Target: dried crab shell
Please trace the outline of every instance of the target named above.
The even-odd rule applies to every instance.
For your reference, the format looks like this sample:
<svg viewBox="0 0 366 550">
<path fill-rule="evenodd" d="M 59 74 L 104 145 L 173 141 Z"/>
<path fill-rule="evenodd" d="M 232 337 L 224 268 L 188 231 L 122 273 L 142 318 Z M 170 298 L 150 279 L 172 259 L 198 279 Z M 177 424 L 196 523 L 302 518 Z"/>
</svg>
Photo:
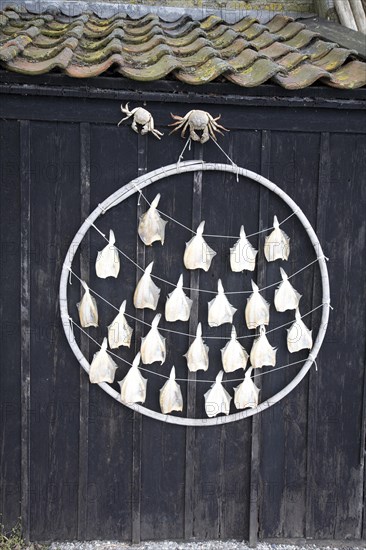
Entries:
<svg viewBox="0 0 366 550">
<path fill-rule="evenodd" d="M 224 289 L 221 281 L 219 278 L 218 285 L 218 293 L 215 298 L 208 303 L 208 323 L 210 327 L 219 326 L 223 324 L 228 323 L 232 324 L 233 320 L 233 316 L 237 310 L 230 304 L 227 298 L 224 293 Z"/>
<path fill-rule="evenodd" d="M 248 358 L 248 354 L 244 348 L 237 339 L 237 335 L 235 327 L 233 325 L 231 333 L 231 338 L 228 342 L 225 347 L 221 349 L 222 362 L 223 366 L 225 372 L 233 372 L 241 368 L 245 370 L 247 364 Z"/>
<path fill-rule="evenodd" d="M 247 238 L 244 230 L 244 226 L 241 226 L 240 231 L 240 238 L 230 250 L 230 260 L 231 270 L 234 272 L 241 272 L 245 270 L 250 271 L 254 271 L 255 267 L 257 252 L 251 244 Z"/>
<path fill-rule="evenodd" d="M 117 278 L 120 270 L 120 262 L 118 250 L 115 246 L 115 237 L 114 232 L 110 229 L 109 237 L 109 241 L 108 245 L 98 252 L 97 258 L 95 263 L 96 275 L 100 278 L 104 279 L 108 277 L 113 277 Z"/>
<path fill-rule="evenodd" d="M 140 353 L 138 353 L 135 358 L 132 366 L 123 380 L 118 382 L 120 386 L 121 390 L 121 401 L 127 404 L 140 403 L 144 403 L 146 399 L 146 393 L 147 379 L 143 378 L 139 370 L 138 366 L 140 362 Z"/>
<path fill-rule="evenodd" d="M 157 211 L 157 207 L 161 197 L 161 195 L 157 194 L 146 213 L 145 213 L 140 217 L 138 229 L 138 233 L 141 239 L 145 245 L 150 246 L 153 242 L 157 241 L 161 241 L 162 245 L 164 244 L 165 236 L 165 228 L 167 221 L 164 221 L 160 216 L 159 212 Z"/>
<path fill-rule="evenodd" d="M 148 332 L 146 336 L 142 338 L 141 349 L 141 359 L 144 364 L 151 364 L 155 362 L 159 362 L 163 364 L 166 358 L 166 347 L 165 338 L 161 336 L 158 330 L 158 325 L 161 318 L 161 314 L 157 314 L 154 318 L 152 322 L 150 331 Z"/>
<path fill-rule="evenodd" d="M 299 309 L 296 309 L 295 316 L 295 321 L 288 330 L 287 339 L 287 344 L 289 352 L 292 353 L 297 352 L 303 349 L 311 349 L 313 345 L 312 334 L 312 330 L 308 329 L 302 320 Z"/>
<path fill-rule="evenodd" d="M 160 288 L 158 288 L 152 280 L 151 275 L 153 264 L 155 262 L 151 262 L 146 268 L 144 273 L 137 285 L 135 290 L 133 299 L 135 308 L 141 309 L 146 308 L 150 309 L 155 310 L 157 306 L 160 294 Z"/>
<path fill-rule="evenodd" d="M 280 229 L 278 220 L 276 216 L 274 216 L 273 228 L 274 228 L 270 235 L 265 238 L 264 253 L 266 258 L 268 262 L 274 261 L 278 259 L 284 260 L 288 260 L 289 255 L 290 251 L 290 239 L 286 233 Z"/>
<path fill-rule="evenodd" d="M 203 342 L 202 335 L 202 326 L 200 322 L 197 327 L 196 336 L 184 357 L 186 357 L 188 368 L 191 372 L 195 372 L 199 370 L 207 371 L 209 364 L 209 355 L 208 357 L 209 350 L 208 346 Z"/>
<path fill-rule="evenodd" d="M 269 325 L 269 303 L 260 295 L 258 286 L 252 281 L 252 286 L 253 292 L 248 299 L 245 311 L 245 316 L 247 327 L 250 329 L 254 329 L 261 325 Z"/>
<path fill-rule="evenodd" d="M 124 314 L 126 306 L 126 300 L 124 300 L 116 317 L 108 327 L 108 338 L 109 348 L 114 349 L 123 346 L 130 347 L 133 330 L 128 324 Z"/>
<path fill-rule="evenodd" d="M 93 326 L 94 327 L 98 327 L 98 312 L 96 300 L 91 296 L 89 288 L 87 284 L 82 280 L 81 283 L 85 291 L 85 292 L 81 300 L 77 305 L 81 327 L 85 328 Z"/>
<path fill-rule="evenodd" d="M 175 367 L 173 366 L 170 373 L 170 377 L 164 385 L 160 390 L 160 396 L 159 401 L 161 410 L 163 414 L 168 414 L 174 411 L 178 411 L 178 412 L 183 410 L 183 399 L 181 390 L 179 384 L 175 380 Z"/>
<path fill-rule="evenodd" d="M 89 378 L 91 383 L 103 383 L 101 382 L 113 383 L 117 366 L 107 351 L 107 338 L 104 338 L 101 348 L 98 352 L 95 353 L 92 362 L 90 366 L 89 374 Z"/>
<path fill-rule="evenodd" d="M 205 223 L 203 220 L 197 229 L 196 235 L 187 243 L 183 258 L 185 267 L 190 270 L 201 269 L 207 272 L 210 268 L 212 260 L 216 253 L 206 242 L 202 235 L 203 233 Z"/>
<path fill-rule="evenodd" d="M 234 404 L 237 409 L 251 408 L 255 408 L 258 406 L 259 394 L 260 390 L 254 383 L 251 377 L 252 367 L 250 367 L 245 374 L 244 381 L 238 386 L 234 390 Z"/>
<path fill-rule="evenodd" d="M 193 301 L 184 293 L 183 286 L 183 275 L 181 275 L 178 281 L 177 286 L 174 291 L 169 294 L 165 306 L 165 317 L 168 322 L 174 322 L 179 320 L 184 321 L 189 321 L 190 313 Z"/>
<path fill-rule="evenodd" d="M 250 361 L 253 368 L 261 368 L 264 366 L 275 366 L 276 362 L 276 349 L 271 346 L 267 338 L 266 333 L 265 327 L 262 325 L 260 328 L 260 332 L 259 336 L 255 339 L 250 353 Z"/>
<path fill-rule="evenodd" d="M 205 410 L 208 417 L 212 417 L 216 416 L 221 413 L 227 415 L 230 413 L 230 402 L 232 398 L 222 385 L 222 380 L 224 371 L 220 371 L 216 377 L 216 381 L 211 387 L 204 395 L 205 401 Z"/>
<path fill-rule="evenodd" d="M 301 294 L 292 286 L 288 279 L 286 272 L 280 267 L 281 278 L 283 279 L 279 286 L 275 291 L 274 303 L 275 307 L 278 312 L 283 312 L 289 310 L 297 309 L 301 298 Z"/>
</svg>

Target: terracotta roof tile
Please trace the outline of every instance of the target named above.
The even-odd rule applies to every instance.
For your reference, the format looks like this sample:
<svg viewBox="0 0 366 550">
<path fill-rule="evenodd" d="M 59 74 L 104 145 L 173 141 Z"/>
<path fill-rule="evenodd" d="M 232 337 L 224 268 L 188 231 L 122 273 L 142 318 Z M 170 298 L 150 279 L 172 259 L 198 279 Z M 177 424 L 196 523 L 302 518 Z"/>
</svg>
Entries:
<svg viewBox="0 0 366 550">
<path fill-rule="evenodd" d="M 97 76 L 109 71 L 134 80 L 148 81 L 171 77 L 192 85 L 204 84 L 220 77 L 243 87 L 253 87 L 272 80 L 287 89 L 300 89 L 319 81 L 329 86 L 352 89 L 366 85 L 366 63 L 357 59 L 357 53 L 327 41 L 304 25 L 284 15 L 278 14 L 263 26 L 255 17 L 247 16 L 233 24 L 226 23 L 219 17 L 212 15 L 200 21 L 185 16 L 168 23 L 152 13 L 134 20 L 119 13 L 108 19 L 101 19 L 92 12 L 80 13 L 74 17 L 64 15 L 54 7 L 51 11 L 36 15 L 29 12 L 24 8 L 17 10 L 9 8 L 0 12 L 0 65 L 7 70 L 33 75 L 45 73 L 54 70 L 62 71 L 71 77 L 83 78 Z"/>
</svg>

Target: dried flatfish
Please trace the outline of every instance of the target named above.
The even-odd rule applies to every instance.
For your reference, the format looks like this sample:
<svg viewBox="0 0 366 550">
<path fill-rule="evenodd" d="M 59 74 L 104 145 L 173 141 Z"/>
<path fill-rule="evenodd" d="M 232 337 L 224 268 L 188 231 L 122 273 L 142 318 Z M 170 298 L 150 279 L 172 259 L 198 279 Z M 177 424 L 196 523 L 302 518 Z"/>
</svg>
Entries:
<svg viewBox="0 0 366 550">
<path fill-rule="evenodd" d="M 233 325 L 231 333 L 231 338 L 223 349 L 221 349 L 222 362 L 223 366 L 225 372 L 232 372 L 236 370 L 241 368 L 245 370 L 247 364 L 248 358 L 248 354 L 244 348 L 237 339 L 237 335 L 235 327 Z"/>
<path fill-rule="evenodd" d="M 263 298 L 259 292 L 258 286 L 252 281 L 252 286 L 253 292 L 247 300 L 247 303 L 245 311 L 246 324 L 249 329 L 254 329 L 261 325 L 269 325 L 269 303 Z"/>
<path fill-rule="evenodd" d="M 179 320 L 188 322 L 192 305 L 192 300 L 184 293 L 183 286 L 183 275 L 181 275 L 178 281 L 177 286 L 174 291 L 169 294 L 166 302 L 165 309 L 165 317 L 168 322 L 174 322 Z"/>
<path fill-rule="evenodd" d="M 230 411 L 230 402 L 232 398 L 227 391 L 223 388 L 222 381 L 224 372 L 225 371 L 221 370 L 216 377 L 216 381 L 211 387 L 204 395 L 205 401 L 205 410 L 208 417 L 213 417 L 218 415 L 222 413 L 228 415 Z"/>
<path fill-rule="evenodd" d="M 203 234 L 205 222 L 203 220 L 197 228 L 196 235 L 186 244 L 186 248 L 184 254 L 184 264 L 186 268 L 191 270 L 198 269 L 202 269 L 207 272 L 210 268 L 212 260 L 216 253 L 206 242 L 202 235 Z"/>
<path fill-rule="evenodd" d="M 303 349 L 311 349 L 313 345 L 312 334 L 312 330 L 308 329 L 302 320 L 299 309 L 296 309 L 295 316 L 295 321 L 288 330 L 287 339 L 287 344 L 289 352 L 292 353 L 297 352 Z"/>
<path fill-rule="evenodd" d="M 273 228 L 274 228 L 270 235 L 265 238 L 264 253 L 266 258 L 268 262 L 274 261 L 278 259 L 284 260 L 288 260 L 289 255 L 290 251 L 290 239 L 285 232 L 280 229 L 278 220 L 276 216 L 274 216 Z"/>
<path fill-rule="evenodd" d="M 151 274 L 154 262 L 151 262 L 146 268 L 144 273 L 137 285 L 134 294 L 134 307 L 140 309 L 147 308 L 155 310 L 157 306 L 160 294 L 160 288 L 157 287 L 151 278 Z"/>
<path fill-rule="evenodd" d="M 183 411 L 183 399 L 181 390 L 179 384 L 175 380 L 175 367 L 173 366 L 170 373 L 170 377 L 164 385 L 160 390 L 160 397 L 159 401 L 161 410 L 163 414 L 167 414 L 173 411 Z"/>
<path fill-rule="evenodd" d="M 202 338 L 202 326 L 200 322 L 197 327 L 196 336 L 184 357 L 186 357 L 188 367 L 191 372 L 195 372 L 199 370 L 207 371 L 209 364 L 209 355 L 208 357 L 209 350 L 208 346 L 204 342 Z"/>
<path fill-rule="evenodd" d="M 255 339 L 250 353 L 250 361 L 253 368 L 261 368 L 264 366 L 275 366 L 276 362 L 276 349 L 271 346 L 267 338 L 265 328 L 262 324 L 260 327 L 260 332 L 259 336 Z"/>
<path fill-rule="evenodd" d="M 89 288 L 87 284 L 82 280 L 81 283 L 85 291 L 85 292 L 81 300 L 77 305 L 78 310 L 79 314 L 80 323 L 83 328 L 92 327 L 98 327 L 98 313 L 97 304 L 95 298 L 91 296 Z"/>
<path fill-rule="evenodd" d="M 140 362 L 140 353 L 138 353 L 135 358 L 132 365 L 129 370 L 127 374 L 123 380 L 118 382 L 121 388 L 121 398 L 122 402 L 127 404 L 138 403 L 144 403 L 146 399 L 146 393 L 147 379 L 143 378 L 139 369 L 138 366 Z"/>
<path fill-rule="evenodd" d="M 297 309 L 301 298 L 301 294 L 292 286 L 288 279 L 286 272 L 280 267 L 281 278 L 283 279 L 279 286 L 275 291 L 274 303 L 275 307 L 278 312 L 283 312 L 289 310 Z"/>
<path fill-rule="evenodd" d="M 89 373 L 90 383 L 100 383 L 104 382 L 113 383 L 117 366 L 112 358 L 107 351 L 107 338 L 104 338 L 101 348 L 98 352 L 95 353 L 90 367 Z"/>
<path fill-rule="evenodd" d="M 215 298 L 208 303 L 208 323 L 210 327 L 219 326 L 223 324 L 228 323 L 232 324 L 233 320 L 233 316 L 237 310 L 237 309 L 232 306 L 225 295 L 223 286 L 221 281 L 219 278 L 218 285 L 218 293 Z"/>
<path fill-rule="evenodd" d="M 118 250 L 115 246 L 115 237 L 114 232 L 110 229 L 109 238 L 109 242 L 106 247 L 99 251 L 97 257 L 95 266 L 96 270 L 96 275 L 100 278 L 104 279 L 108 277 L 117 277 L 119 273 L 120 267 L 120 262 Z"/>
<path fill-rule="evenodd" d="M 252 367 L 250 367 L 245 374 L 244 381 L 238 386 L 234 390 L 234 404 L 237 409 L 252 408 L 256 408 L 258 405 L 259 392 L 260 392 L 259 388 L 255 385 L 251 377 Z"/>
<path fill-rule="evenodd" d="M 130 347 L 133 330 L 128 324 L 124 314 L 126 307 L 126 301 L 125 299 L 120 307 L 119 312 L 113 321 L 108 327 L 108 338 L 109 348 L 114 349 L 123 346 Z"/>
<path fill-rule="evenodd" d="M 166 356 L 166 347 L 165 338 L 161 336 L 158 330 L 158 325 L 161 318 L 161 314 L 157 314 L 154 318 L 152 322 L 150 331 L 148 332 L 146 336 L 142 338 L 141 349 L 141 359 L 144 364 L 151 364 L 158 361 L 162 364 L 164 363 Z"/>
<path fill-rule="evenodd" d="M 230 250 L 230 260 L 231 270 L 234 272 L 241 272 L 245 270 L 252 271 L 255 269 L 256 257 L 258 252 L 251 244 L 247 238 L 245 233 L 244 226 L 241 226 L 240 231 L 240 238 Z"/>
<path fill-rule="evenodd" d="M 157 207 L 161 197 L 161 195 L 157 194 L 150 206 L 148 210 L 140 217 L 138 229 L 138 233 L 141 239 L 146 246 L 152 245 L 153 242 L 157 241 L 161 241 L 162 246 L 164 244 L 165 236 L 165 227 L 168 221 L 164 221 L 157 210 Z"/>
</svg>

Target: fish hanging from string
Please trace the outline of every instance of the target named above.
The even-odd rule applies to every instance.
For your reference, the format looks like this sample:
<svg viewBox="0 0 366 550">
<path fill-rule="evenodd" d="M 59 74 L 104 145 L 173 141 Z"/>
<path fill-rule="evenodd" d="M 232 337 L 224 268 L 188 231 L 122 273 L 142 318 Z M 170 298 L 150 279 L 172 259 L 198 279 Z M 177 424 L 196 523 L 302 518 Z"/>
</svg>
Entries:
<svg viewBox="0 0 366 550">
<path fill-rule="evenodd" d="M 240 238 L 230 250 L 230 260 L 231 270 L 234 272 L 241 272 L 245 270 L 254 271 L 256 262 L 256 257 L 258 252 L 251 244 L 247 238 L 245 233 L 244 226 L 241 226 L 240 231 Z"/>
<path fill-rule="evenodd" d="M 77 305 L 81 327 L 85 328 L 92 327 L 98 327 L 98 313 L 97 304 L 95 298 L 90 294 L 90 290 L 87 284 L 83 281 L 81 281 L 81 285 L 84 287 L 85 292 L 81 300 Z"/>
<path fill-rule="evenodd" d="M 247 300 L 247 303 L 245 311 L 245 316 L 247 327 L 250 329 L 254 329 L 261 325 L 269 325 L 269 303 L 263 298 L 259 292 L 259 289 L 252 279 L 251 283 L 252 285 L 253 292 Z"/>
<path fill-rule="evenodd" d="M 169 294 L 165 306 L 165 317 L 168 322 L 174 322 L 179 320 L 184 321 L 189 321 L 190 313 L 193 301 L 184 293 L 183 286 L 183 275 L 180 275 L 177 285 L 174 291 Z"/>
<path fill-rule="evenodd" d="M 115 236 L 113 230 L 110 230 L 109 237 L 109 243 L 100 251 L 98 253 L 95 265 L 96 275 L 100 278 L 104 279 L 108 277 L 113 277 L 117 278 L 120 270 L 120 263 L 119 254 L 117 249 L 115 245 Z"/>
<path fill-rule="evenodd" d="M 248 358 L 248 354 L 244 348 L 237 339 L 237 335 L 236 330 L 234 326 L 232 326 L 231 334 L 231 338 L 225 346 L 225 347 L 221 349 L 221 354 L 223 367 L 225 372 L 233 372 L 236 370 L 241 368 L 245 370 L 247 364 Z"/>
<path fill-rule="evenodd" d="M 266 333 L 265 325 L 261 325 L 259 331 L 259 336 L 254 340 L 252 348 L 250 354 L 250 361 L 253 368 L 261 368 L 264 366 L 275 366 L 276 362 L 276 349 L 271 346 L 267 338 Z"/>
<path fill-rule="evenodd" d="M 140 362 L 140 353 L 138 353 L 133 361 L 133 363 L 124 379 L 118 382 L 120 386 L 121 390 L 121 401 L 127 404 L 140 403 L 144 403 L 146 399 L 146 395 L 147 379 L 143 378 L 140 371 L 138 367 Z"/>
<path fill-rule="evenodd" d="M 225 295 L 224 289 L 220 278 L 218 281 L 218 293 L 212 301 L 208 302 L 208 323 L 210 327 L 216 327 L 226 323 L 232 324 L 233 320 L 233 316 L 237 310 L 237 309 L 232 306 Z"/>
<path fill-rule="evenodd" d="M 157 209 L 161 196 L 160 194 L 157 194 L 146 213 L 145 213 L 140 217 L 138 229 L 138 233 L 140 237 L 144 244 L 148 246 L 152 245 L 156 241 L 161 241 L 162 246 L 164 244 L 165 236 L 165 228 L 167 221 L 163 220 L 160 215 Z"/>
<path fill-rule="evenodd" d="M 290 239 L 286 233 L 280 229 L 279 223 L 277 217 L 278 216 L 274 216 L 273 229 L 269 236 L 265 237 L 264 254 L 268 262 L 274 261 L 278 259 L 284 260 L 288 260 L 290 252 Z"/>
<path fill-rule="evenodd" d="M 183 410 L 183 399 L 181 389 L 179 385 L 175 379 L 175 367 L 173 366 L 171 370 L 169 378 L 160 390 L 160 396 L 159 401 L 161 410 L 163 414 L 167 414 L 175 411 L 179 412 Z"/>
<path fill-rule="evenodd" d="M 115 318 L 112 322 L 108 327 L 108 338 L 109 348 L 114 349 L 123 346 L 130 347 L 133 330 L 128 324 L 124 314 L 126 307 L 126 300 L 124 300 L 120 307 L 119 312 Z"/>
<path fill-rule="evenodd" d="M 230 411 L 230 402 L 232 398 L 222 385 L 222 381 L 224 373 L 222 369 L 216 377 L 216 381 L 211 387 L 204 395 L 205 403 L 205 410 L 208 417 L 210 418 L 222 413 L 228 415 Z"/>
<path fill-rule="evenodd" d="M 251 377 L 251 375 L 253 368 L 249 367 L 245 374 L 245 377 L 242 383 L 238 386 L 234 388 L 234 404 L 237 409 L 254 408 L 258 407 L 259 394 L 260 390 L 254 383 Z"/>
<path fill-rule="evenodd" d="M 278 312 L 283 312 L 289 310 L 297 309 L 301 298 L 301 294 L 292 286 L 284 269 L 280 267 L 280 271 L 282 279 L 282 281 L 279 286 L 275 291 L 274 303 L 275 307 Z"/>
<path fill-rule="evenodd" d="M 137 285 L 135 290 L 133 299 L 135 308 L 142 309 L 147 308 L 155 310 L 157 306 L 160 294 L 160 288 L 152 281 L 151 274 L 154 262 L 151 262 L 146 268 L 143 275 L 139 281 Z"/>
<path fill-rule="evenodd" d="M 141 359 L 144 364 L 151 364 L 155 362 L 160 362 L 162 365 L 165 361 L 166 357 L 166 339 L 159 333 L 158 329 L 158 325 L 161 318 L 161 314 L 157 314 L 154 318 L 152 322 L 150 331 L 148 332 L 146 336 L 142 338 L 141 349 Z"/>
<path fill-rule="evenodd" d="M 195 236 L 187 243 L 183 258 L 185 267 L 190 270 L 201 269 L 207 272 L 210 268 L 212 260 L 216 253 L 206 242 L 202 235 L 204 230 L 205 221 L 202 221 L 198 227 Z"/>
<path fill-rule="evenodd" d="M 311 349 L 313 345 L 312 332 L 305 324 L 302 320 L 300 312 L 298 307 L 295 312 L 295 321 L 288 330 L 287 339 L 287 346 L 290 353 L 298 352 L 303 349 Z"/>
<path fill-rule="evenodd" d="M 184 357 L 186 357 L 188 368 L 191 372 L 195 372 L 199 370 L 207 371 L 209 364 L 209 350 L 208 346 L 204 342 L 202 336 L 202 326 L 200 322 L 197 327 L 196 336 Z"/>
<path fill-rule="evenodd" d="M 103 383 L 101 382 L 113 383 L 117 366 L 112 358 L 107 351 L 107 338 L 104 338 L 101 347 L 99 351 L 95 353 L 92 362 L 90 366 L 89 374 L 89 378 L 91 383 Z"/>
</svg>

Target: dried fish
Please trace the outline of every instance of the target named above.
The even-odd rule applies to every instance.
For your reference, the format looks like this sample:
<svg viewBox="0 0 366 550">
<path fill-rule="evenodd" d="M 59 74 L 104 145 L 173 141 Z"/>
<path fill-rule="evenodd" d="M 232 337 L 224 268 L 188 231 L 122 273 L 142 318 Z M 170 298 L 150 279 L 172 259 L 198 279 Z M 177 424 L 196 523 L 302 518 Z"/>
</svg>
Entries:
<svg viewBox="0 0 366 550">
<path fill-rule="evenodd" d="M 276 362 L 276 349 L 271 346 L 267 338 L 266 333 L 265 327 L 261 324 L 259 336 L 255 339 L 250 353 L 250 361 L 253 368 L 261 368 L 264 366 L 275 366 Z"/>
<path fill-rule="evenodd" d="M 108 327 L 108 338 L 109 348 L 114 349 L 123 346 L 130 347 L 133 330 L 128 324 L 124 314 L 126 307 L 126 300 L 124 300 L 120 307 L 119 312 L 113 321 Z"/>
<path fill-rule="evenodd" d="M 151 275 L 152 270 L 154 262 L 151 262 L 146 268 L 144 273 L 137 285 L 134 294 L 134 307 L 140 309 L 147 308 L 155 310 L 157 306 L 160 294 L 160 288 L 157 287 L 152 280 Z"/>
<path fill-rule="evenodd" d="M 114 232 L 110 229 L 109 238 L 109 242 L 106 247 L 99 251 L 97 257 L 95 266 L 96 270 L 96 275 L 100 278 L 104 279 L 108 277 L 117 277 L 119 273 L 120 269 L 120 262 L 118 250 L 115 246 L 115 237 Z"/>
<path fill-rule="evenodd" d="M 148 332 L 146 336 L 142 338 L 141 349 L 141 359 L 144 364 L 151 364 L 155 362 L 160 361 L 162 365 L 166 358 L 166 347 L 165 338 L 161 336 L 157 328 L 161 318 L 161 314 L 157 314 L 154 318 L 152 322 L 150 331 Z"/>
<path fill-rule="evenodd" d="M 225 295 L 223 286 L 221 281 L 219 278 L 218 283 L 218 293 L 215 298 L 208 303 L 208 323 L 210 327 L 219 326 L 223 324 L 228 323 L 232 324 L 233 320 L 233 316 L 237 310 L 237 309 L 232 306 Z"/>
<path fill-rule="evenodd" d="M 251 244 L 247 238 L 245 233 L 244 226 L 241 226 L 240 231 L 240 238 L 230 250 L 230 260 L 231 270 L 234 272 L 241 272 L 245 270 L 252 271 L 255 269 L 256 257 L 258 252 Z"/>
<path fill-rule="evenodd" d="M 107 351 L 107 338 L 104 338 L 101 348 L 98 352 L 95 353 L 90 367 L 89 373 L 90 383 L 100 383 L 104 382 L 113 383 L 117 366 Z"/>
<path fill-rule="evenodd" d="M 184 264 L 186 268 L 191 270 L 198 269 L 202 269 L 207 272 L 210 268 L 212 260 L 216 253 L 214 250 L 209 247 L 202 235 L 203 234 L 205 222 L 203 220 L 197 228 L 196 235 L 186 244 L 186 248 L 184 254 Z"/>
<path fill-rule="evenodd" d="M 301 294 L 296 290 L 294 288 L 289 281 L 286 273 L 283 268 L 280 267 L 280 271 L 282 279 L 283 279 L 279 286 L 275 291 L 275 295 L 274 300 L 275 307 L 278 312 L 283 312 L 289 310 L 297 309 L 301 298 Z"/>
<path fill-rule="evenodd" d="M 165 316 L 166 320 L 170 322 L 174 322 L 179 320 L 188 322 L 192 305 L 192 300 L 184 293 L 183 286 L 183 274 L 179 278 L 176 289 L 168 295 L 165 307 Z"/>
<path fill-rule="evenodd" d="M 141 239 L 145 245 L 152 245 L 153 242 L 157 241 L 161 241 L 162 246 L 164 244 L 165 236 L 165 227 L 168 221 L 164 221 L 157 210 L 157 207 L 161 197 L 161 195 L 157 194 L 146 213 L 145 213 L 140 217 L 138 229 L 138 233 Z"/>
<path fill-rule="evenodd" d="M 208 417 L 213 417 L 219 414 L 223 414 L 228 415 L 230 411 L 230 402 L 232 398 L 227 391 L 223 388 L 222 381 L 224 372 L 225 371 L 221 370 L 216 377 L 216 381 L 211 387 L 204 395 L 205 401 L 205 410 Z"/>
<path fill-rule="evenodd" d="M 200 322 L 197 327 L 196 336 L 184 357 L 186 357 L 188 367 L 191 372 L 195 372 L 199 370 L 207 371 L 209 364 L 209 355 L 208 357 L 209 350 L 208 346 L 203 342 L 202 335 L 202 326 Z"/>
<path fill-rule="evenodd" d="M 121 388 L 121 398 L 122 402 L 127 404 L 138 403 L 144 403 L 146 399 L 146 393 L 147 379 L 143 378 L 138 367 L 140 362 L 140 353 L 138 353 L 135 358 L 133 362 L 132 366 L 123 380 L 118 382 Z"/>
<path fill-rule="evenodd" d="M 247 303 L 245 311 L 246 324 L 249 329 L 254 329 L 261 325 L 269 325 L 269 303 L 263 298 L 259 292 L 258 286 L 253 281 L 251 282 L 252 286 L 253 292 L 247 300 Z"/>
<path fill-rule="evenodd" d="M 312 335 L 312 331 L 306 326 L 302 320 L 301 315 L 299 309 L 296 309 L 295 314 L 295 321 L 288 330 L 287 339 L 287 344 L 289 352 L 292 353 L 297 352 L 303 349 L 311 349 L 313 345 Z"/>
<path fill-rule="evenodd" d="M 251 377 L 252 367 L 249 367 L 245 375 L 244 381 L 238 386 L 234 390 L 234 404 L 237 409 L 252 408 L 256 408 L 258 405 L 259 394 L 260 390 L 254 383 Z"/>
<path fill-rule="evenodd" d="M 221 349 L 222 362 L 223 366 L 225 372 L 233 372 L 236 370 L 241 368 L 245 370 L 247 364 L 248 358 L 248 354 L 244 348 L 237 339 L 237 335 L 236 330 L 232 325 L 231 338 L 223 349 Z"/>
<path fill-rule="evenodd" d="M 285 232 L 280 229 L 278 220 L 276 216 L 274 216 L 273 228 L 274 228 L 270 235 L 265 238 L 264 253 L 266 258 L 268 262 L 274 261 L 278 259 L 284 260 L 288 260 L 289 255 L 290 251 L 290 239 Z"/>
<path fill-rule="evenodd" d="M 91 296 L 89 288 L 87 284 L 82 280 L 81 283 L 85 291 L 85 292 L 81 300 L 77 305 L 78 310 L 79 314 L 80 323 L 83 328 L 92 327 L 98 327 L 98 312 L 96 300 Z"/>
<path fill-rule="evenodd" d="M 173 366 L 170 373 L 170 377 L 164 385 L 160 390 L 160 397 L 159 401 L 161 410 L 163 414 L 167 414 L 173 411 L 183 411 L 183 399 L 181 390 L 179 384 L 175 380 L 175 367 Z"/>
</svg>

